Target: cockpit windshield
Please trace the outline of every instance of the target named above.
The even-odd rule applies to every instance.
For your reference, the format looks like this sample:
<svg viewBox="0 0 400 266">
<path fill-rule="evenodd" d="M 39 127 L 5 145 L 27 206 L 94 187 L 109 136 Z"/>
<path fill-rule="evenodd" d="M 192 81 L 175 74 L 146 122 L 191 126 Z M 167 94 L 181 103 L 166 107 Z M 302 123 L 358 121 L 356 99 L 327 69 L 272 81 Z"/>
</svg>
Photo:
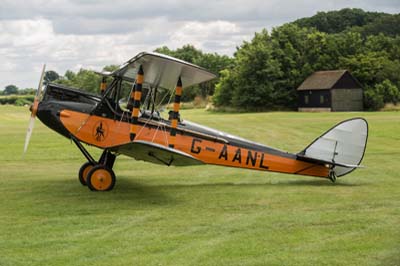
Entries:
<svg viewBox="0 0 400 266">
<path fill-rule="evenodd" d="M 157 120 L 168 119 L 168 115 L 166 111 L 165 111 L 168 105 L 172 98 L 170 90 L 152 88 L 147 84 L 142 84 L 142 94 L 140 108 L 140 117 L 153 119 Z M 125 113 L 129 113 L 132 112 L 133 106 L 133 99 L 132 95 L 135 89 L 135 83 L 130 82 L 126 81 L 121 81 L 119 88 L 118 98 L 116 99 L 120 110 Z"/>
</svg>

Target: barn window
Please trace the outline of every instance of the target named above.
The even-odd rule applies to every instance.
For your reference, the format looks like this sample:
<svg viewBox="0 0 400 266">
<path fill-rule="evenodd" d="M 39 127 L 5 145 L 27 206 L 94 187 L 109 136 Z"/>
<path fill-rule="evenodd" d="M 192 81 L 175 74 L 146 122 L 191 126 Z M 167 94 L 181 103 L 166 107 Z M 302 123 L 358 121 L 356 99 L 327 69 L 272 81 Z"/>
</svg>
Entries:
<svg viewBox="0 0 400 266">
<path fill-rule="evenodd" d="M 320 104 L 323 104 L 324 102 L 324 95 L 320 95 Z"/>
<path fill-rule="evenodd" d="M 309 96 L 307 95 L 305 95 L 304 100 L 305 104 L 308 104 L 309 102 Z"/>
</svg>

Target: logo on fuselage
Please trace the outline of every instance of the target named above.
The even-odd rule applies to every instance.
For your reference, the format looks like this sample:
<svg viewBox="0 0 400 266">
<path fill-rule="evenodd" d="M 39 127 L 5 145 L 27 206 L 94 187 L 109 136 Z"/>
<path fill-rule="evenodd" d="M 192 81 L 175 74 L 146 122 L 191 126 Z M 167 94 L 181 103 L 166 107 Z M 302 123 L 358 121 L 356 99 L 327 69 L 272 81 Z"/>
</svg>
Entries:
<svg viewBox="0 0 400 266">
<path fill-rule="evenodd" d="M 93 129 L 93 137 L 94 137 L 96 141 L 100 142 L 104 140 L 107 136 L 108 131 L 107 124 L 103 121 L 100 120 L 100 121 L 96 123 Z"/>
</svg>

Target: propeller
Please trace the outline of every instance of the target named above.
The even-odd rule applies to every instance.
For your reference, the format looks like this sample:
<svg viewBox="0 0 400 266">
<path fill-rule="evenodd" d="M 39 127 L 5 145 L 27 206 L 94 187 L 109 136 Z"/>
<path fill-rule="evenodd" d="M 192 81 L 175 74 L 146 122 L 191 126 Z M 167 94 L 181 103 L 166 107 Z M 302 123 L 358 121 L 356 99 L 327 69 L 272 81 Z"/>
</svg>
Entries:
<svg viewBox="0 0 400 266">
<path fill-rule="evenodd" d="M 25 154 L 27 150 L 32 133 L 34 126 L 35 119 L 38 107 L 40 94 L 42 89 L 45 72 L 46 65 L 44 63 L 43 67 L 39 83 L 37 91 L 35 96 L 34 101 L 30 108 L 31 114 L 29 123 L 28 127 L 25 141 L 24 150 L 23 154 Z"/>
</svg>

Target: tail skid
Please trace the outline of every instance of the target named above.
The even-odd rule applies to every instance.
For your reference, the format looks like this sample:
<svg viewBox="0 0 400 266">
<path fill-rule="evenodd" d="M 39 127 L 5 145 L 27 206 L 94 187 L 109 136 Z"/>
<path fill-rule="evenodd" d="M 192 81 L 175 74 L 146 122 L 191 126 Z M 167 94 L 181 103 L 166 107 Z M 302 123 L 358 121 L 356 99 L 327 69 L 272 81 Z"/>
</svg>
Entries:
<svg viewBox="0 0 400 266">
<path fill-rule="evenodd" d="M 366 120 L 362 118 L 354 118 L 341 122 L 332 128 L 315 140 L 307 147 L 296 156 L 299 160 L 328 165 L 331 169 L 328 177 L 333 181 L 335 181 L 337 177 L 343 176 L 353 171 L 354 169 L 359 168 L 365 152 L 368 135 L 368 124 Z"/>
</svg>

